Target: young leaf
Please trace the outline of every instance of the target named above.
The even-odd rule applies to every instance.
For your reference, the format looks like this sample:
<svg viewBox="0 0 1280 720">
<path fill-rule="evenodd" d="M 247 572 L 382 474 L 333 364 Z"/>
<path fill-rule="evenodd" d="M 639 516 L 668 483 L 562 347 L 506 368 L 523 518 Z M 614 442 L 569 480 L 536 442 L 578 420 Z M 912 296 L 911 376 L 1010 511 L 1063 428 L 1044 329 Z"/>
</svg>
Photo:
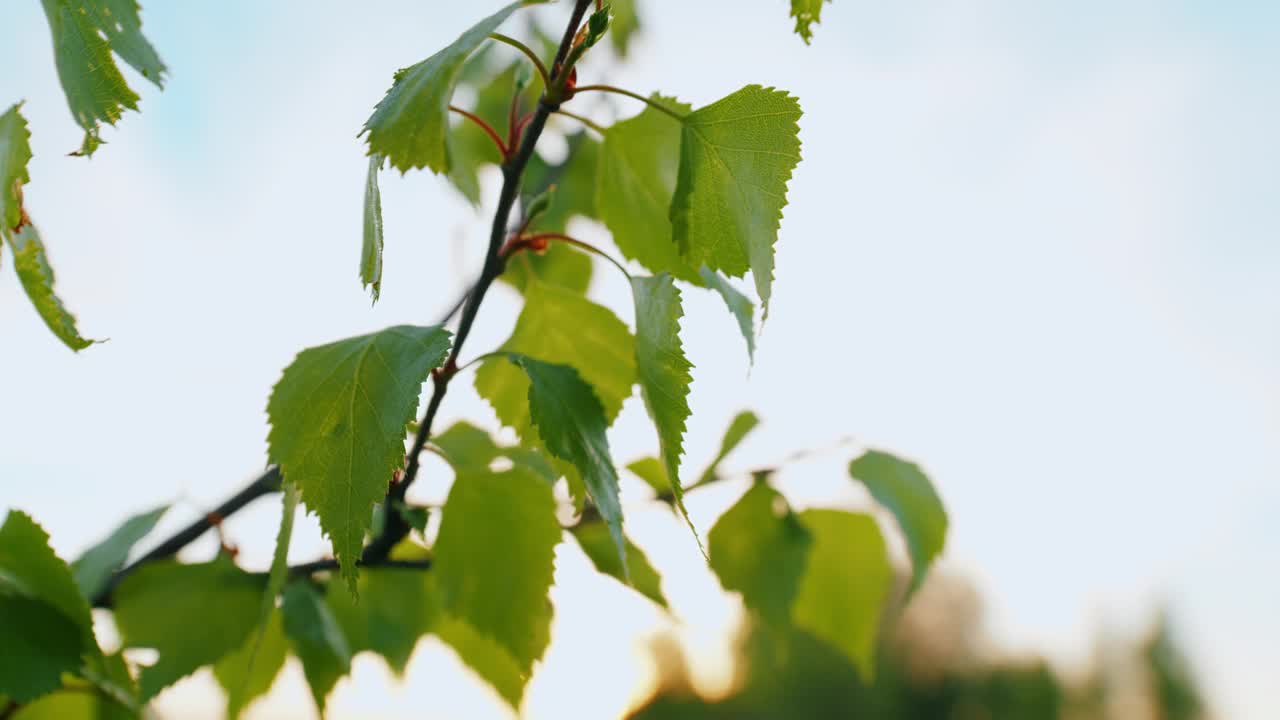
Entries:
<svg viewBox="0 0 1280 720">
<path fill-rule="evenodd" d="M 545 252 L 521 252 L 510 260 L 507 270 L 498 278 L 522 293 L 535 284 L 553 285 L 578 295 L 585 295 L 593 273 L 593 264 L 590 256 L 574 248 L 561 243 L 551 243 Z"/>
<path fill-rule="evenodd" d="M 508 355 L 512 363 L 523 369 L 529 380 L 528 405 L 531 416 L 544 445 L 551 455 L 573 464 L 580 474 L 586 489 L 608 527 L 625 573 L 626 569 L 625 543 L 622 531 L 622 511 L 618 495 L 618 478 L 609 450 L 603 409 L 592 389 L 572 367 L 552 364 L 521 355 Z"/>
<path fill-rule="evenodd" d="M 258 619 L 264 582 L 242 571 L 227 556 L 220 556 L 212 562 L 200 564 L 181 564 L 174 561 L 159 561 L 147 564 L 126 576 L 114 593 L 116 621 L 126 647 L 154 648 L 160 656 L 156 663 L 142 670 L 139 680 L 141 697 L 145 702 L 176 681 L 240 648 L 250 637 Z"/>
<path fill-rule="evenodd" d="M 53 269 L 49 264 L 45 248 L 34 226 L 27 223 L 8 237 L 20 281 L 26 293 L 47 326 L 62 342 L 74 351 L 79 351 L 97 342 L 83 338 L 78 331 L 75 318 L 65 307 L 54 291 L 55 278 Z"/>
<path fill-rule="evenodd" d="M 627 326 L 612 311 L 566 289 L 540 282 L 531 284 L 526 290 L 525 304 L 511 336 L 501 347 L 502 351 L 519 353 L 550 363 L 572 366 L 594 390 L 610 424 L 616 418 L 636 379 L 635 342 Z M 528 429 L 528 380 L 520 370 L 499 357 L 485 362 L 476 373 L 475 386 L 479 394 L 491 404 L 500 421 L 525 436 Z"/>
<path fill-rule="evenodd" d="M 715 479 L 719 470 L 719 465 L 742 441 L 759 423 L 758 417 L 750 411 L 743 411 L 734 417 L 722 440 L 721 446 L 717 455 L 700 476 L 697 484 L 704 484 Z"/>
<path fill-rule="evenodd" d="M 82 634 L 77 624 L 53 606 L 37 599 L 8 592 L 0 580 L 0 649 L 0 695 L 9 696 L 14 702 L 27 703 L 60 687 L 63 673 L 75 673 L 81 666 Z"/>
<path fill-rule="evenodd" d="M 168 509 L 167 505 L 131 517 L 106 538 L 82 554 L 71 566 L 76 582 L 85 598 L 93 598 L 104 589 L 112 574 L 123 566 L 134 545 L 148 534 Z"/>
<path fill-rule="evenodd" d="M 661 461 L 654 457 L 645 457 L 632 462 L 626 466 L 628 470 L 647 483 L 654 491 L 660 497 L 671 491 L 671 484 L 664 467 Z"/>
<path fill-rule="evenodd" d="M 876 637 L 893 575 L 882 537 L 874 520 L 868 516 L 832 510 L 806 510 L 800 514 L 800 520 L 812 536 L 807 567 L 793 606 L 792 619 L 794 624 L 844 652 L 863 673 L 868 682 L 874 677 Z"/>
<path fill-rule="evenodd" d="M 683 126 L 680 165 L 670 214 L 677 244 L 686 260 L 694 267 L 707 266 L 737 278 L 750 269 L 767 318 L 774 265 L 774 249 L 789 179 L 801 156 L 797 122 L 802 113 L 796 99 L 785 92 L 751 84 L 717 102 L 686 115 Z"/>
<path fill-rule="evenodd" d="M 795 20 L 795 32 L 800 35 L 806 44 L 810 44 L 813 35 L 811 26 L 820 22 L 823 0 L 791 0 L 791 15 Z M 829 2 L 832 0 L 824 0 Z"/>
<path fill-rule="evenodd" d="M 30 181 L 27 166 L 32 156 L 29 142 L 30 134 L 26 120 L 20 112 L 22 103 L 18 103 L 9 108 L 0 118 L 0 236 L 6 236 L 15 228 L 22 224 L 23 214 L 21 188 Z"/>
<path fill-rule="evenodd" d="M 462 621 L 503 648 L 520 667 L 522 681 L 527 681 L 534 662 L 541 657 L 549 641 L 552 611 L 547 594 L 552 583 L 554 550 L 561 537 L 551 486 L 529 472 L 517 468 L 502 473 L 470 472 L 458 475 L 448 495 L 435 548 L 436 562 L 433 568 L 445 612 Z"/>
<path fill-rule="evenodd" d="M 267 409 L 272 428 L 268 438 L 270 459 L 279 465 L 284 480 L 298 485 L 303 502 L 319 516 L 321 527 L 329 535 L 344 578 L 354 593 L 357 574 L 356 564 L 375 503 L 382 499 L 395 471 L 403 466 L 405 430 L 417 407 L 421 387 L 430 372 L 443 362 L 448 351 L 450 334 L 441 327 L 396 326 L 382 331 L 305 350 L 297 356 L 273 390 Z"/>
<path fill-rule="evenodd" d="M 360 277 L 364 287 L 371 288 L 372 299 L 376 303 L 379 298 L 382 275 L 384 237 L 378 173 L 384 161 L 384 157 L 376 153 L 371 155 L 367 175 L 364 197 L 364 214 Z"/>
<path fill-rule="evenodd" d="M 607 128 L 600 151 L 599 181 L 596 185 L 596 202 L 601 220 L 607 225 L 621 253 L 655 273 L 667 272 L 681 279 L 698 284 L 702 282 L 698 273 L 682 256 L 675 242 L 669 215 L 680 162 L 681 122 L 653 108 L 648 107 L 638 115 Z M 653 99 L 681 114 L 687 114 L 691 107 L 674 99 L 654 94 Z"/>
<path fill-rule="evenodd" d="M 225 656 L 214 665 L 214 675 L 226 693 L 228 701 L 227 717 L 234 720 L 257 698 L 269 691 L 285 662 L 288 652 L 288 643 L 285 636 L 280 612 L 274 608 L 260 633 L 253 633 L 241 647 Z"/>
<path fill-rule="evenodd" d="M 80 155 L 91 155 L 102 142 L 99 135 L 101 121 L 114 125 L 125 109 L 136 110 L 139 97 L 127 84 L 112 56 L 113 52 L 161 89 L 167 69 L 141 31 L 137 0 L 42 0 L 51 31 L 58 75 L 74 119 L 86 132 Z"/>
<path fill-rule="evenodd" d="M 301 661 L 315 701 L 323 716 L 326 697 L 338 680 L 350 671 L 351 652 L 336 619 L 321 597 L 306 580 L 291 583 L 285 591 L 281 608 L 284 631 L 295 653 Z"/>
<path fill-rule="evenodd" d="M 765 483 L 756 483 L 717 522 L 708 535 L 710 564 L 725 589 L 741 593 L 745 605 L 761 614 L 767 621 L 783 624 L 787 622 L 805 570 L 811 539 L 808 532 L 788 506 L 784 498 Z"/>
<path fill-rule="evenodd" d="M 931 564 L 944 547 L 948 526 L 946 511 L 931 481 L 917 465 L 877 450 L 871 450 L 851 462 L 849 470 L 851 476 L 865 485 L 877 502 L 888 509 L 894 516 L 906 539 L 913 566 L 913 574 L 909 592 L 914 592 L 922 582 Z"/>
<path fill-rule="evenodd" d="M 541 0 L 523 0 L 513 2 L 469 29 L 450 45 L 423 61 L 397 72 L 393 85 L 366 122 L 364 129 L 368 134 L 369 153 L 386 155 L 393 167 L 403 171 L 426 167 L 436 174 L 449 172 L 451 164 L 448 140 L 450 99 L 469 55 L 518 8 Z"/>
<path fill-rule="evenodd" d="M 631 282 L 635 304 L 637 369 L 643 400 L 657 430 L 661 454 L 676 504 L 696 538 L 697 534 L 683 502 L 683 492 L 679 475 L 686 421 L 691 413 L 687 400 L 692 379 L 689 371 L 693 368 L 686 358 L 679 334 L 679 321 L 683 314 L 680 292 L 666 273 L 653 277 L 632 277 Z"/>
<path fill-rule="evenodd" d="M 613 49 L 620 57 L 624 57 L 628 54 L 633 37 L 641 28 L 641 22 L 637 12 L 636 5 L 637 0 L 612 0 L 612 22 L 610 27 L 609 36 Z"/>
<path fill-rule="evenodd" d="M 626 566 L 621 562 L 608 528 L 600 523 L 584 523 L 573 528 L 572 534 L 597 570 L 622 582 L 664 608 L 668 608 L 668 603 L 661 589 L 661 578 L 643 551 L 629 539 L 625 539 Z"/>
<path fill-rule="evenodd" d="M 725 278 L 704 266 L 700 271 L 700 275 L 706 286 L 720 294 L 727 307 L 736 319 L 740 330 L 746 342 L 749 356 L 749 362 L 754 363 L 755 338 L 754 325 L 754 306 L 750 299 L 738 290 Z"/>
</svg>

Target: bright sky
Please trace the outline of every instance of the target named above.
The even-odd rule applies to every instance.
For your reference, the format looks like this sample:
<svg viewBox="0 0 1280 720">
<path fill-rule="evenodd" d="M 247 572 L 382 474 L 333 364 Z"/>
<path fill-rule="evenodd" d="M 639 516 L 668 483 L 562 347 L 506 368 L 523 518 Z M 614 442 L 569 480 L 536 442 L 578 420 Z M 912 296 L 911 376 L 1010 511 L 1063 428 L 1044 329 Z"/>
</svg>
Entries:
<svg viewBox="0 0 1280 720">
<path fill-rule="evenodd" d="M 809 49 L 792 35 L 782 0 L 647 3 L 647 30 L 627 68 L 596 67 L 603 80 L 704 105 L 750 82 L 781 86 L 801 98 L 803 151 L 778 245 L 776 299 L 751 373 L 734 326 L 714 297 L 690 292 L 685 344 L 696 367 L 688 470 L 698 470 L 734 412 L 749 404 L 767 423 L 732 465 L 743 469 L 848 435 L 920 459 L 938 483 L 954 518 L 946 565 L 975 579 L 990 603 L 992 632 L 1010 649 L 1048 652 L 1068 666 L 1087 657 L 1100 628 L 1136 633 L 1156 606 L 1169 605 L 1223 718 L 1274 719 L 1274 668 L 1280 665 L 1280 582 L 1276 576 L 1280 398 L 1280 140 L 1280 6 L 1258 0 L 1088 0 L 1067 5 L 1006 0 L 835 0 Z M 5 503 L 34 513 L 65 555 L 74 555 L 128 513 L 171 499 L 181 502 L 166 524 L 175 527 L 218 501 L 264 465 L 266 393 L 299 348 L 401 322 L 431 322 L 479 265 L 487 222 L 440 179 L 422 173 L 383 181 L 388 247 L 382 301 L 372 309 L 356 278 L 364 157 L 355 135 L 397 68 L 426 57 L 499 3 L 321 2 L 301 7 L 240 1 L 207 5 L 147 2 L 144 26 L 174 72 L 164 94 L 142 85 L 143 114 L 129 114 L 92 162 L 64 157 L 80 140 L 57 86 L 45 23 L 35 2 L 3 9 L 10 41 L 0 46 L 0 104 L 26 98 L 36 154 L 26 201 L 49 246 L 63 296 L 90 336 L 112 339 L 75 357 L 46 333 L 7 267 L 0 271 L 0 335 L 5 338 L 0 467 Z M 555 640 L 526 697 L 527 717 L 610 716 L 626 708 L 649 669 L 631 638 L 664 622 L 646 602 L 587 571 L 584 557 L 561 549 Z M 720 594 L 683 528 L 662 511 L 636 508 L 628 522 L 661 571 L 707 683 L 721 677 L 735 601 Z M 408 687 L 390 690 L 376 661 L 363 660 L 332 698 L 334 717 L 416 717 L 425 705 L 445 716 L 508 717 L 489 689 L 466 682 L 448 652 L 432 641 L 415 658 Z M 784 481 L 796 504 L 861 501 L 842 473 L 849 451 L 799 467 Z M 228 524 L 250 563 L 264 565 L 278 508 L 266 502 Z M 610 438 L 620 462 L 653 452 L 654 438 L 634 398 Z M 517 301 L 505 289 L 487 301 L 472 342 L 477 353 L 506 337 Z M 165 697 L 164 707 L 217 712 L 208 683 L 197 679 Z M 690 497 L 695 519 L 704 530 L 735 497 L 731 486 Z M 264 712 L 307 717 L 297 668 Z M 473 392 L 451 392 L 445 415 L 495 423 Z M 595 294 L 629 318 L 624 286 L 601 268 Z M 298 559 L 324 552 L 311 521 L 294 545 Z M 427 474 L 422 498 L 441 497 L 446 487 Z M 585 223 L 576 231 L 605 242 L 601 229 Z"/>
</svg>

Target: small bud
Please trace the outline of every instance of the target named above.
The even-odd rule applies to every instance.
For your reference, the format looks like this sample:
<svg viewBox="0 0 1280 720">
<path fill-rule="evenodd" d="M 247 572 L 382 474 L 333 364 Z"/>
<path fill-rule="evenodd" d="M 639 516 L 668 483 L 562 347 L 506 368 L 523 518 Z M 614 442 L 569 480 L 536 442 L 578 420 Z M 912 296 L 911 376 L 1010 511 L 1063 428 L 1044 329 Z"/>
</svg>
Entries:
<svg viewBox="0 0 1280 720">
<path fill-rule="evenodd" d="M 557 187 L 553 184 L 529 202 L 526 213 L 526 225 L 530 224 L 539 216 L 547 211 L 551 204 L 556 188 Z"/>
<path fill-rule="evenodd" d="M 611 5 L 605 5 L 601 10 L 592 14 L 589 19 L 588 24 L 588 31 L 584 43 L 585 47 L 589 48 L 595 45 L 605 34 L 609 26 L 610 21 Z"/>
</svg>

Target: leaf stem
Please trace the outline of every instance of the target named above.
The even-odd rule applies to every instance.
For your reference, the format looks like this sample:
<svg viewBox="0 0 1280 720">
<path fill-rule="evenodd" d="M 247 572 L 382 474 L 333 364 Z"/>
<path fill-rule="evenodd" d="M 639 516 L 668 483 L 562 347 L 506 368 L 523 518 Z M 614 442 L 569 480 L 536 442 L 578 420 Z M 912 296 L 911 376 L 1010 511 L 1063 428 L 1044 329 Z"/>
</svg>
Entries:
<svg viewBox="0 0 1280 720">
<path fill-rule="evenodd" d="M 507 146 L 493 127 L 480 117 L 472 113 L 450 104 L 449 110 L 462 116 L 478 125 L 493 141 L 504 159 L 508 156 L 508 150 Z"/>
<path fill-rule="evenodd" d="M 507 254 L 513 254 L 523 249 L 528 249 L 543 241 L 555 241 L 569 244 L 587 252 L 602 257 L 611 263 L 630 280 L 632 276 L 624 266 L 609 254 L 595 246 L 562 233 L 547 232 L 530 235 L 519 238 L 508 244 Z"/>
<path fill-rule="evenodd" d="M 550 75 L 545 65 L 534 51 L 522 42 L 504 34 L 496 32 L 492 32 L 487 36 L 491 39 L 508 45 L 518 50 L 528 58 L 533 64 L 541 77 L 545 88 L 550 86 Z"/>
<path fill-rule="evenodd" d="M 639 94 L 616 86 L 601 84 L 594 84 L 575 87 L 574 94 L 586 91 L 597 91 L 613 93 L 629 97 L 645 103 L 651 107 L 680 121 L 684 120 L 685 116 L 652 99 Z"/>
<path fill-rule="evenodd" d="M 523 175 L 551 113 L 559 108 L 559 100 L 566 78 L 561 70 L 548 84 L 514 154 L 506 159 L 502 166 L 503 184 L 494 217 L 484 266 L 478 279 L 463 306 L 458 328 L 450 355 L 441 370 L 433 375 L 433 392 L 408 456 L 405 472 L 401 481 L 392 483 L 386 497 L 387 501 L 404 500 L 408 489 L 416 479 L 420 467 L 419 458 L 431 434 L 432 426 L 451 379 L 457 373 L 457 359 L 469 335 L 488 289 L 505 268 L 505 261 L 500 252 L 508 232 L 511 211 L 518 197 Z M 398 513 L 390 513 L 381 534 L 366 547 L 361 557 L 364 562 L 376 562 L 388 558 L 391 549 L 410 532 L 408 525 Z M 571 48 L 573 40 L 592 0 L 576 0 L 572 13 L 552 66 L 560 69 Z"/>
<path fill-rule="evenodd" d="M 572 112 L 561 109 L 556 111 L 555 114 L 567 117 L 575 120 L 581 123 L 585 126 L 593 130 L 601 135 L 605 135 L 606 129 L 605 128 L 586 117 Z"/>
</svg>

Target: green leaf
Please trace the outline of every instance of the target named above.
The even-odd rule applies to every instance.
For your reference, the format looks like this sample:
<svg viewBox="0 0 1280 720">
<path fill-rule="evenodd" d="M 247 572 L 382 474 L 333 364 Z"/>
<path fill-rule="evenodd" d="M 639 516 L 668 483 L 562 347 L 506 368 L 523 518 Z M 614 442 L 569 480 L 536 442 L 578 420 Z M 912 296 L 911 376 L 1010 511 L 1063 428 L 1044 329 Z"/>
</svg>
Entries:
<svg viewBox="0 0 1280 720">
<path fill-rule="evenodd" d="M 844 652 L 870 681 L 874 676 L 876 639 L 883 609 L 893 578 L 883 539 L 874 520 L 868 516 L 832 510 L 806 510 L 799 515 L 812 537 L 807 566 L 792 612 L 792 623 Z"/>
<path fill-rule="evenodd" d="M 156 650 L 160 657 L 155 664 L 142 669 L 139 680 L 141 697 L 145 702 L 173 683 L 203 666 L 212 664 L 239 648 L 249 639 L 258 619 L 264 582 L 242 571 L 227 556 L 219 556 L 215 561 L 199 564 L 181 564 L 174 561 L 159 561 L 146 564 L 126 576 L 114 593 L 116 621 L 126 647 L 148 647 Z"/>
<path fill-rule="evenodd" d="M 742 441 L 759 423 L 758 417 L 750 411 L 743 411 L 734 417 L 722 440 L 721 446 L 717 455 L 707 467 L 700 476 L 696 484 L 704 484 L 717 478 L 720 464 Z"/>
<path fill-rule="evenodd" d="M 404 436 L 417 406 L 422 385 L 429 373 L 443 362 L 449 349 L 449 333 L 441 327 L 396 326 L 382 331 L 305 350 L 297 356 L 273 390 L 267 409 L 272 428 L 268 437 L 270 460 L 279 465 L 284 479 L 299 486 L 303 502 L 318 515 L 321 526 L 331 540 L 344 577 L 354 593 L 357 574 L 356 565 L 375 504 L 383 498 L 395 471 L 402 467 L 405 459 Z"/>
<path fill-rule="evenodd" d="M 151 45 L 142 34 L 138 5 L 135 0 L 42 0 L 51 31 L 58 75 L 74 119 L 86 132 L 80 154 L 89 155 L 102 143 L 99 134 L 101 121 L 114 125 L 126 109 L 137 110 L 138 95 L 129 87 L 114 60 L 113 52 L 153 83 L 162 88 L 166 68 Z"/>
<path fill-rule="evenodd" d="M 562 243 L 551 243 L 544 252 L 527 251 L 516 254 L 509 262 L 507 269 L 498 279 L 523 293 L 532 285 L 553 285 L 578 295 L 585 295 L 593 273 L 593 264 L 590 256 Z"/>
<path fill-rule="evenodd" d="M 501 347 L 501 351 L 523 354 L 550 363 L 572 366 L 594 390 L 610 424 L 617 417 L 636 380 L 635 341 L 626 325 L 610 310 L 566 289 L 540 282 L 531 284 L 526 290 L 525 304 L 511 336 Z M 475 386 L 480 395 L 490 403 L 500 421 L 526 437 L 529 425 L 528 395 L 529 384 L 525 374 L 499 357 L 485 362 L 476 373 Z"/>
<path fill-rule="evenodd" d="M 636 0 L 612 0 L 612 22 L 610 27 L 609 36 L 613 48 L 620 57 L 624 57 L 628 54 L 634 35 L 641 29 L 642 25 L 636 7 Z"/>
<path fill-rule="evenodd" d="M 706 286 L 720 294 L 727 307 L 736 319 L 740 330 L 746 342 L 749 356 L 749 362 L 754 363 L 755 340 L 754 323 L 754 305 L 748 297 L 739 291 L 726 279 L 719 274 L 704 267 L 700 271 L 700 275 Z"/>
<path fill-rule="evenodd" d="M 811 541 L 809 533 L 788 506 L 784 498 L 765 483 L 757 482 L 717 522 L 708 535 L 710 564 L 725 589 L 741 593 L 745 605 L 772 623 L 786 623 L 790 616 L 792 604 L 799 590 Z"/>
<path fill-rule="evenodd" d="M 321 597 L 306 580 L 291 583 L 285 590 L 281 609 L 285 634 L 301 662 L 314 699 L 323 716 L 326 697 L 339 679 L 350 671 L 351 651 L 335 617 Z"/>
<path fill-rule="evenodd" d="M 427 572 L 419 569 L 374 567 L 363 570 L 359 583 L 359 602 L 355 602 L 349 593 L 338 591 L 335 585 L 330 584 L 325 600 L 342 630 L 352 654 L 367 650 L 381 655 L 396 674 L 402 674 L 420 637 L 431 629 L 439 612 L 439 602 L 430 589 Z M 423 560 L 429 557 L 427 550 L 411 540 L 404 540 L 392 550 L 391 557 L 398 560 Z"/>
<path fill-rule="evenodd" d="M 598 571 L 617 579 L 664 608 L 669 607 L 661 588 L 661 578 L 643 551 L 628 538 L 625 541 L 626 563 L 625 568 L 618 555 L 612 537 L 607 527 L 599 523 L 583 523 L 573 528 L 572 533 L 584 552 Z"/>
<path fill-rule="evenodd" d="M 81 555 L 71 566 L 77 584 L 84 597 L 93 598 L 104 590 L 112 574 L 123 566 L 134 545 L 150 532 L 168 509 L 167 505 L 131 517 L 107 537 Z"/>
<path fill-rule="evenodd" d="M 524 0 L 511 3 L 466 31 L 450 45 L 423 61 L 397 72 L 393 86 L 379 103 L 365 125 L 370 154 L 384 154 L 394 167 L 402 171 L 426 167 L 438 174 L 449 172 L 451 165 L 448 139 L 450 99 L 469 55 L 516 10 L 525 5 L 535 4 L 535 0 Z"/>
<path fill-rule="evenodd" d="M 518 709 L 530 674 L 509 651 L 492 637 L 481 632 L 464 621 L 447 615 L 442 615 L 432 631 L 455 651 L 460 659 L 498 692 L 514 709 Z"/>
<path fill-rule="evenodd" d="M 944 548 L 948 527 L 948 518 L 944 507 L 931 481 L 917 465 L 878 450 L 871 450 L 851 462 L 849 470 L 851 476 L 865 485 L 877 502 L 888 509 L 894 516 L 906 539 L 913 566 L 913 576 L 909 592 L 914 592 L 920 585 L 933 561 Z"/>
<path fill-rule="evenodd" d="M 553 576 L 554 549 L 562 536 L 551 486 L 528 471 L 517 468 L 502 473 L 470 472 L 458 475 L 448 495 L 435 548 L 436 562 L 433 568 L 445 611 L 501 646 L 519 666 L 522 681 L 527 681 L 534 662 L 541 657 L 549 641 L 552 609 L 547 596 Z"/>
<path fill-rule="evenodd" d="M 609 450 L 603 409 L 593 390 L 572 367 L 552 364 L 524 356 L 513 354 L 508 356 L 512 363 L 524 370 L 530 382 L 528 404 L 532 419 L 546 448 L 553 456 L 570 463 L 578 470 L 586 490 L 608 527 L 626 574 L 625 544 L 622 529 L 622 511 L 619 499 L 618 477 Z"/>
<path fill-rule="evenodd" d="M 70 568 L 49 546 L 47 533 L 29 516 L 13 509 L 0 528 L 0 594 L 24 596 L 47 604 L 78 628 L 81 640 L 81 654 L 93 656 L 100 654 L 93 632 L 89 604 L 81 593 Z"/>
<path fill-rule="evenodd" d="M 378 181 L 378 173 L 384 161 L 384 156 L 375 153 L 371 155 L 367 175 L 364 197 L 364 211 L 363 234 L 360 273 L 363 286 L 370 289 L 375 304 L 379 298 L 383 267 L 383 255 L 384 239 L 380 192 Z"/>
<path fill-rule="evenodd" d="M 671 484 L 664 467 L 661 461 L 654 457 L 645 457 L 632 462 L 626 466 L 628 470 L 647 483 L 660 498 L 671 492 Z"/>
<path fill-rule="evenodd" d="M 599 181 L 596 187 L 596 203 L 601 219 L 609 229 L 621 253 L 655 273 L 667 272 L 681 279 L 698 284 L 702 282 L 696 269 L 683 258 L 675 241 L 669 215 L 678 175 L 682 126 L 679 121 L 651 107 L 647 107 L 639 115 L 615 124 L 606 130 L 600 152 Z M 684 115 L 691 107 L 674 99 L 655 94 L 652 99 Z"/>
<path fill-rule="evenodd" d="M 795 19 L 795 32 L 800 35 L 806 44 L 812 43 L 812 25 L 820 23 L 823 0 L 791 0 L 791 17 Z M 824 0 L 828 2 L 832 0 Z"/>
<path fill-rule="evenodd" d="M 48 261 L 45 248 L 34 225 L 24 224 L 15 233 L 7 236 L 21 284 L 38 313 L 55 336 L 75 352 L 92 345 L 96 341 L 83 338 L 78 331 L 75 318 L 65 307 L 54 291 L 55 275 Z"/>
<path fill-rule="evenodd" d="M 9 108 L 0 118 L 0 235 L 6 236 L 22 223 L 23 214 L 21 188 L 30 181 L 27 166 L 32 156 L 29 143 L 30 133 L 26 120 L 20 112 L 22 103 L 18 103 Z"/>
<path fill-rule="evenodd" d="M 75 673 L 81 665 L 82 635 L 80 627 L 71 619 L 54 607 L 38 599 L 5 592 L 4 586 L 0 585 L 0 654 L 0 692 L 20 703 L 26 703 L 61 686 L 63 673 Z"/>
<path fill-rule="evenodd" d="M 774 265 L 774 249 L 789 179 L 801 156 L 797 122 L 802 113 L 797 100 L 784 91 L 751 85 L 684 117 L 679 171 L 670 214 L 677 244 L 686 260 L 695 268 L 704 265 L 737 278 L 750 269 L 767 318 Z"/>
<path fill-rule="evenodd" d="M 215 676 L 227 695 L 228 701 L 227 716 L 234 720 L 256 699 L 269 691 L 285 662 L 288 651 L 288 643 L 285 636 L 280 612 L 274 608 L 260 633 L 253 633 L 242 646 L 219 660 L 214 667 Z"/>
<path fill-rule="evenodd" d="M 497 458 L 505 458 L 534 472 L 550 482 L 557 480 L 560 474 L 545 455 L 535 449 L 516 446 L 499 446 L 488 433 L 464 421 L 460 421 L 433 438 L 432 442 L 456 471 L 486 471 Z"/>
<path fill-rule="evenodd" d="M 692 364 L 686 359 L 679 333 L 683 311 L 680 292 L 669 275 L 663 274 L 654 277 L 632 277 L 631 282 L 635 304 L 636 332 L 636 362 L 642 397 L 657 430 L 661 454 L 676 504 L 697 539 L 697 533 L 683 503 L 683 492 L 679 475 L 686 422 L 691 413 L 688 403 Z"/>
<path fill-rule="evenodd" d="M 562 164 L 554 166 L 548 165 L 539 157 L 531 161 L 525 177 L 526 188 L 531 197 L 536 197 L 552 186 L 556 188 L 550 207 L 535 219 L 529 228 L 534 231 L 553 232 L 566 232 L 570 218 L 577 216 L 592 218 L 597 217 L 596 192 L 601 145 L 585 132 L 578 132 L 568 137 L 569 153 Z"/>
<path fill-rule="evenodd" d="M 469 110 L 499 131 L 506 125 L 513 96 L 522 74 L 529 67 L 523 56 L 495 76 L 490 69 L 488 50 L 493 46 L 485 46 L 473 54 L 463 68 L 460 83 L 471 87 L 476 93 L 476 102 Z M 475 206 L 481 199 L 478 172 L 484 165 L 499 165 L 502 161 L 502 155 L 488 134 L 476 124 L 462 118 L 453 118 L 449 131 L 450 169 L 448 175 L 450 182 Z M 542 90 L 540 76 L 522 89 L 521 109 L 532 108 Z"/>
</svg>

